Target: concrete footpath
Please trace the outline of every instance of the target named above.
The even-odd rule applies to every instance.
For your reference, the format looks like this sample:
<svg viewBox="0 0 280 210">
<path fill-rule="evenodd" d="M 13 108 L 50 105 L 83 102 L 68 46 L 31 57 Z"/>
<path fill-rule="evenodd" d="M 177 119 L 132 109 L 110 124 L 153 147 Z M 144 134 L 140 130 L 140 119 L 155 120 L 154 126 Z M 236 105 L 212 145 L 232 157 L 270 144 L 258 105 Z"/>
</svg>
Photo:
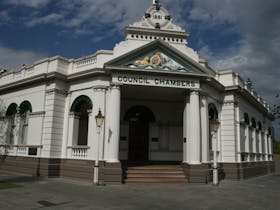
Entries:
<svg viewBox="0 0 280 210">
<path fill-rule="evenodd" d="M 210 184 L 206 185 L 179 184 L 143 184 L 139 185 L 131 184 L 111 186 L 96 186 L 89 183 L 74 181 L 63 179 L 48 179 L 46 178 L 40 179 L 21 175 L 11 174 L 0 170 L 0 181 L 5 181 L 22 185 L 24 187 L 0 190 L 0 210 L 31 210 L 42 209 L 69 210 L 67 209 L 80 210 L 92 209 L 101 210 L 135 210 L 149 210 L 164 209 L 177 210 L 216 209 L 226 210 L 229 209 L 248 210 L 252 209 L 257 210 L 273 210 L 279 209 L 280 203 L 280 175 L 276 175 L 265 176 L 244 181 L 222 181 L 218 187 L 214 187 Z"/>
</svg>

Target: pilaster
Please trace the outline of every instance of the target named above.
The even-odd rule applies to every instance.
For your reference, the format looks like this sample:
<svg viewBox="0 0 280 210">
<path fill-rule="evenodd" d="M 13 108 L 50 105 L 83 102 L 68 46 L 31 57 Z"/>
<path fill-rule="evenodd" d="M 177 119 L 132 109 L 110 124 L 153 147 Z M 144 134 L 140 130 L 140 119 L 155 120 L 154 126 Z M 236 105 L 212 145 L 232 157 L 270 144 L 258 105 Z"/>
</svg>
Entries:
<svg viewBox="0 0 280 210">
<path fill-rule="evenodd" d="M 209 122 L 208 105 L 208 101 L 206 96 L 201 96 L 201 106 L 200 110 L 201 114 L 201 144 L 202 150 L 202 161 L 203 163 L 207 163 L 209 160 Z"/>
</svg>

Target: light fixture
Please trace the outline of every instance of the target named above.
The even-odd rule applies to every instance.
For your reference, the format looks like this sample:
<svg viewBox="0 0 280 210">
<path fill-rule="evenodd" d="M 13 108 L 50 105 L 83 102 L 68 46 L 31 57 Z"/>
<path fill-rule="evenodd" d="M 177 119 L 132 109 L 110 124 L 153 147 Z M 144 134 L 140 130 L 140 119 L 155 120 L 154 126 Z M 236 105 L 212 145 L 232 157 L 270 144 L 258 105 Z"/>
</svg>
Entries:
<svg viewBox="0 0 280 210">
<path fill-rule="evenodd" d="M 94 182 L 96 185 L 100 185 L 99 182 L 99 151 L 100 137 L 100 133 L 101 127 L 104 121 L 104 116 L 103 116 L 101 111 L 99 108 L 98 114 L 95 116 L 97 128 L 97 134 L 98 136 L 96 146 L 96 152 L 94 173 Z"/>
<path fill-rule="evenodd" d="M 99 111 L 97 115 L 95 116 L 97 127 L 99 127 L 99 129 L 102 125 L 104 121 L 104 116 L 103 116 L 101 111 L 99 108 Z"/>
<path fill-rule="evenodd" d="M 213 152 L 213 184 L 214 186 L 218 186 L 219 182 L 218 173 L 217 154 L 217 145 L 218 147 L 217 140 L 217 133 L 220 124 L 218 120 L 210 120 L 209 125 L 210 123 L 210 130 L 212 134 Z"/>
<path fill-rule="evenodd" d="M 218 131 L 220 123 L 218 122 L 220 121 L 214 120 L 210 120 L 210 130 L 211 132 L 215 132 L 216 133 Z"/>
</svg>

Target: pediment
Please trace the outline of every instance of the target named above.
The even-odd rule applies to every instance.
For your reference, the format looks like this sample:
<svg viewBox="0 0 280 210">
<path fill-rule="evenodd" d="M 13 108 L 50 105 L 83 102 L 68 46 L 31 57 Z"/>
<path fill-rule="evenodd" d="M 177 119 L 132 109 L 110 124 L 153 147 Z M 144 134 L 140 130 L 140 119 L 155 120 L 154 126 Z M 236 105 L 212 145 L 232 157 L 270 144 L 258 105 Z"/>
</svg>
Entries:
<svg viewBox="0 0 280 210">
<path fill-rule="evenodd" d="M 155 41 L 134 50 L 121 56 L 110 61 L 105 64 L 105 68 L 125 68 L 132 71 L 135 70 L 143 70 L 150 71 L 155 70 L 162 71 L 181 72 L 185 73 L 206 74 L 213 74 L 202 66 L 190 58 L 186 55 L 182 53 L 175 48 L 161 40 L 155 40 Z"/>
</svg>

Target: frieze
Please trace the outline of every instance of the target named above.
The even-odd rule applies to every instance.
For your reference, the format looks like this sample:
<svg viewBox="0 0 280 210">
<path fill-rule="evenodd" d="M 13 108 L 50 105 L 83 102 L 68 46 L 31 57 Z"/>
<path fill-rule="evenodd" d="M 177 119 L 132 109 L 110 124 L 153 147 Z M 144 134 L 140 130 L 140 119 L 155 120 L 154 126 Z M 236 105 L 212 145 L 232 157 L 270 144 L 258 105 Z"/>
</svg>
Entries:
<svg viewBox="0 0 280 210">
<path fill-rule="evenodd" d="M 198 80 L 189 79 L 177 78 L 170 77 L 156 76 L 140 75 L 124 74 L 120 74 L 114 73 L 116 74 L 113 74 L 112 82 L 116 84 L 122 84 L 135 85 L 148 86 L 169 87 L 173 88 L 194 89 L 198 89 L 200 88 L 200 84 Z"/>
</svg>

